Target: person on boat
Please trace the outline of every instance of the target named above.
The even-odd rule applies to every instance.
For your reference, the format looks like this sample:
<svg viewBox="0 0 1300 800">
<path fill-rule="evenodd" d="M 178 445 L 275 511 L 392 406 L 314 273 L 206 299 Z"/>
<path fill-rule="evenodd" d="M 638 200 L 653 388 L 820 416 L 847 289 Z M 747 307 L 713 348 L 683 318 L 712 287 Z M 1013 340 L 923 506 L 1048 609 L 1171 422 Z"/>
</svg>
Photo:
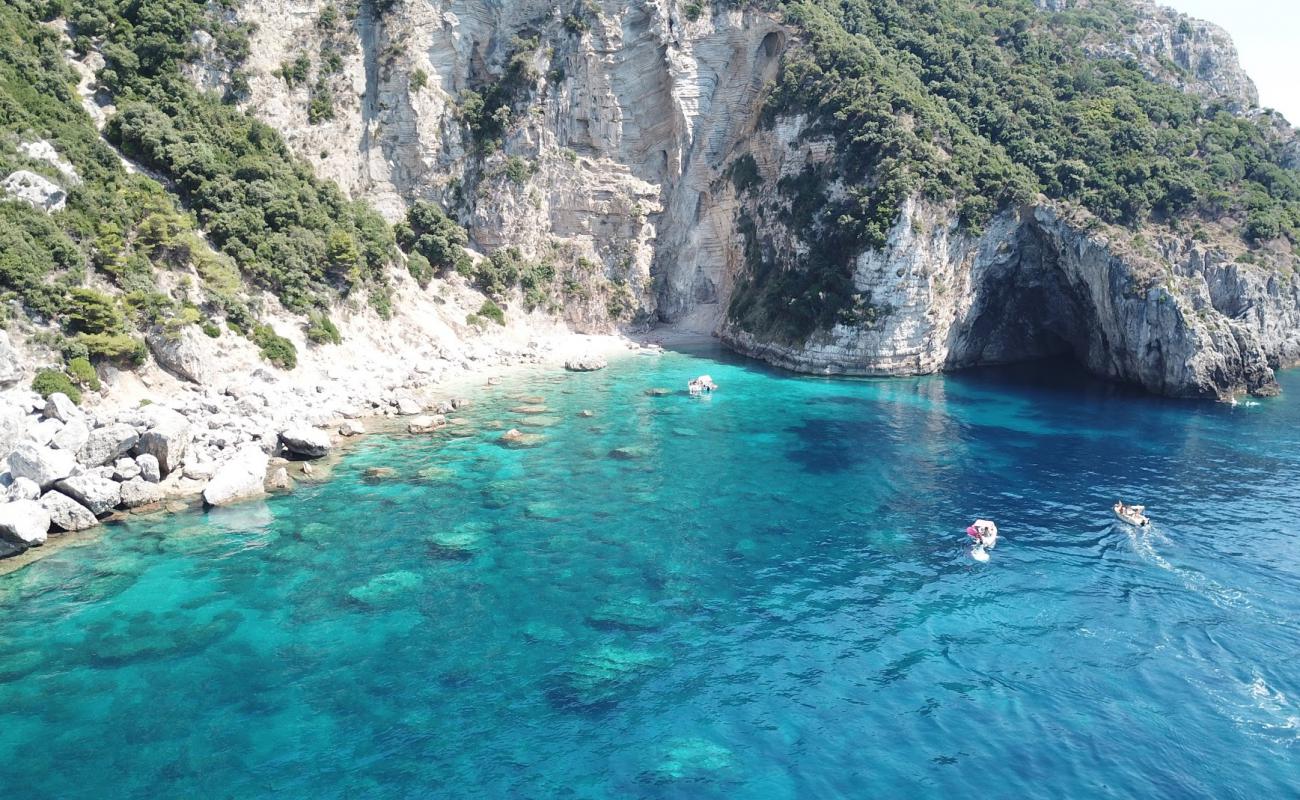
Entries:
<svg viewBox="0 0 1300 800">
<path fill-rule="evenodd" d="M 989 520 L 977 519 L 966 530 L 967 535 L 971 537 L 975 545 L 987 549 L 991 549 L 996 546 L 998 532 L 995 523 Z"/>
<path fill-rule="evenodd" d="M 1117 500 L 1113 508 L 1116 515 L 1123 521 L 1139 526 L 1145 526 L 1149 524 L 1149 519 L 1145 515 L 1145 506 L 1141 505 L 1126 505 L 1121 500 Z"/>
</svg>

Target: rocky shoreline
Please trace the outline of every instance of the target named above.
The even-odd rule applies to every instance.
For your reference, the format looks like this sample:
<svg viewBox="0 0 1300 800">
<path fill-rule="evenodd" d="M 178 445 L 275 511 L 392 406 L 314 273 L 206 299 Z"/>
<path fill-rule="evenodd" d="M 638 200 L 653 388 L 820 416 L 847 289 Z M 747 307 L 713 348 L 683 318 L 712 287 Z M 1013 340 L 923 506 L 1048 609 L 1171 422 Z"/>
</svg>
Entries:
<svg viewBox="0 0 1300 800">
<path fill-rule="evenodd" d="M 602 368 L 611 358 L 643 350 L 643 345 L 624 337 L 569 334 L 534 343 L 521 350 L 503 350 L 450 376 L 424 377 L 416 371 L 403 380 L 371 382 L 374 376 L 359 366 L 354 382 L 320 381 L 264 370 L 205 385 L 178 384 L 164 398 L 135 407 L 115 407 L 108 402 L 82 409 L 58 392 L 44 398 L 25 388 L 0 392 L 0 560 L 0 574 L 39 558 L 45 544 L 133 514 L 223 506 L 294 488 L 295 481 L 326 479 L 329 465 L 345 446 L 368 433 L 429 433 L 444 427 L 469 390 L 513 371 L 544 369 L 590 370 Z"/>
</svg>

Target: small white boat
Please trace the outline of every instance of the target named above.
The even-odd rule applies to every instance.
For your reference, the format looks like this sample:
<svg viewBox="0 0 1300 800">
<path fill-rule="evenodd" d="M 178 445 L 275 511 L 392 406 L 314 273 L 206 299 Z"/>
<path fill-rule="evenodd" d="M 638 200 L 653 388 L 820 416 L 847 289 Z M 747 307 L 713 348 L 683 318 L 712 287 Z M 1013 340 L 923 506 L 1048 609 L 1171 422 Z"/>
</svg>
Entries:
<svg viewBox="0 0 1300 800">
<path fill-rule="evenodd" d="M 715 391 L 718 387 L 709 375 L 702 375 L 693 379 L 688 382 L 688 390 L 691 395 L 694 396 Z"/>
<path fill-rule="evenodd" d="M 998 531 L 996 524 L 989 520 L 977 519 L 966 529 L 966 533 L 972 540 L 971 556 L 975 561 L 984 562 L 989 560 L 989 551 L 997 545 Z"/>
<path fill-rule="evenodd" d="M 1141 527 L 1149 525 L 1150 520 L 1144 513 L 1145 507 L 1141 505 L 1126 505 L 1121 502 L 1117 502 L 1113 507 L 1113 511 L 1117 518 L 1126 523 L 1134 526 Z"/>
</svg>

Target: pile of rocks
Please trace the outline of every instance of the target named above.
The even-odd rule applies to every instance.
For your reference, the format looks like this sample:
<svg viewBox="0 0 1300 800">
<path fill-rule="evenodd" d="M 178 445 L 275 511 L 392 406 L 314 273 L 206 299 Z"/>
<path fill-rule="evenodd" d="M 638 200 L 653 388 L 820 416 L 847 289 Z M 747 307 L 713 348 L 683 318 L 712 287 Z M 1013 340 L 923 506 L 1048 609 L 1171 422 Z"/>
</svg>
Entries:
<svg viewBox="0 0 1300 800">
<path fill-rule="evenodd" d="M 183 465 L 192 440 L 191 425 L 182 414 L 164 407 L 147 407 L 101 420 L 81 410 L 63 393 L 53 393 L 46 401 L 33 394 L 23 404 L 0 406 L 0 450 L 7 453 L 0 470 L 0 536 L 0 556 L 9 556 L 44 542 L 50 532 L 83 530 L 98 524 L 101 519 L 117 511 L 152 507 L 168 496 L 182 493 Z"/>
</svg>

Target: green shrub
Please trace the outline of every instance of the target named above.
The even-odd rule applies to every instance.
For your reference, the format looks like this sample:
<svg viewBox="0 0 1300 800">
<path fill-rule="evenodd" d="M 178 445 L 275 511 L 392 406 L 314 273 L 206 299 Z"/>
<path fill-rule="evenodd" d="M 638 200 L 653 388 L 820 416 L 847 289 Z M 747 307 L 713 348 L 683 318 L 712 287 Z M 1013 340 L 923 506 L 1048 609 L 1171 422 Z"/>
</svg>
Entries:
<svg viewBox="0 0 1300 800">
<path fill-rule="evenodd" d="M 468 233 L 437 205 L 426 201 L 417 201 L 409 209 L 404 223 L 399 223 L 395 230 L 396 239 L 400 247 L 408 253 L 421 255 L 427 264 L 438 274 L 446 274 L 452 271 L 467 272 L 470 267 L 470 258 L 464 248 L 468 241 Z M 412 273 L 419 282 L 421 265 L 416 264 Z M 421 285 L 428 284 L 426 279 Z"/>
<path fill-rule="evenodd" d="M 71 290 L 64 313 L 64 326 L 71 332 L 78 332 L 90 334 L 111 334 L 123 332 L 126 327 L 126 321 L 114 298 L 92 289 L 79 287 Z"/>
<path fill-rule="evenodd" d="M 340 332 L 327 314 L 322 312 L 312 312 L 305 330 L 308 340 L 317 344 L 340 344 L 342 340 Z"/>
<path fill-rule="evenodd" d="M 209 320 L 202 323 L 201 328 L 204 334 L 211 338 L 215 339 L 221 337 L 221 328 L 214 322 Z"/>
<path fill-rule="evenodd" d="M 477 313 L 481 317 L 492 321 L 499 325 L 504 326 L 506 322 L 504 311 L 495 302 L 490 299 L 485 299 Z"/>
<path fill-rule="evenodd" d="M 74 337 L 73 342 L 85 347 L 91 358 L 99 358 L 130 366 L 139 366 L 146 362 L 147 348 L 143 342 L 125 333 L 97 333 L 89 334 L 83 333 Z"/>
<path fill-rule="evenodd" d="M 293 370 L 297 364 L 297 351 L 292 341 L 277 334 L 271 326 L 264 324 L 258 324 L 252 327 L 252 340 L 259 347 L 262 357 L 272 364 L 283 369 Z"/>
<path fill-rule="evenodd" d="M 333 92 L 323 79 L 318 80 L 312 91 L 308 107 L 308 123 L 315 125 L 335 118 L 334 106 L 335 102 Z"/>
<path fill-rule="evenodd" d="M 536 171 L 536 165 L 533 163 L 519 156 L 511 155 L 507 160 L 504 166 L 503 171 L 507 178 L 513 182 L 520 185 L 524 184 Z"/>
<path fill-rule="evenodd" d="M 408 271 L 412 276 L 421 288 L 426 288 L 434 276 L 434 271 L 427 258 L 417 251 L 411 253 L 408 257 L 407 263 Z"/>
<path fill-rule="evenodd" d="M 80 404 L 82 397 L 80 390 L 73 383 L 66 373 L 60 370 L 50 369 L 41 369 L 35 376 L 32 383 L 32 389 L 45 399 L 53 393 L 60 392 L 66 395 L 76 404 Z"/>
<path fill-rule="evenodd" d="M 86 357 L 77 357 L 71 359 L 67 364 L 67 374 L 80 386 L 85 387 L 93 391 L 100 391 L 102 387 L 101 383 L 94 368 Z"/>
<path fill-rule="evenodd" d="M 409 82 L 410 90 L 418 92 L 427 86 L 428 79 L 428 74 L 422 69 L 417 68 L 410 73 Z"/>
<path fill-rule="evenodd" d="M 300 53 L 294 60 L 283 62 L 277 74 L 283 79 L 288 86 L 293 87 L 303 84 L 307 79 L 311 65 L 310 59 L 306 53 Z"/>
</svg>

